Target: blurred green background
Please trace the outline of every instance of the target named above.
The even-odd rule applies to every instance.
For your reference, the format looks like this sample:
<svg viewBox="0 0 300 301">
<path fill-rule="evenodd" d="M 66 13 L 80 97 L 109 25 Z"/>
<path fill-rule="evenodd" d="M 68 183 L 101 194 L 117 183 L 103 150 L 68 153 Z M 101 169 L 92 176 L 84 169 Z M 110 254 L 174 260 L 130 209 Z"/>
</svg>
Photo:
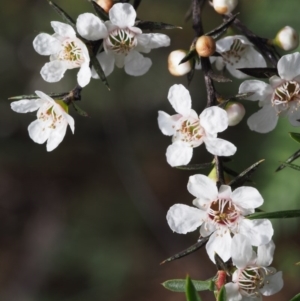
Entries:
<svg viewBox="0 0 300 301">
<path fill-rule="evenodd" d="M 118 301 L 137 300 L 185 300 L 184 295 L 167 291 L 159 284 L 168 279 L 183 278 L 188 274 L 195 279 L 207 279 L 217 272 L 203 249 L 181 260 L 160 266 L 161 261 L 194 243 L 198 237 L 198 233 L 183 235 L 172 234 L 164 218 L 169 207 L 175 203 L 191 204 L 193 198 L 186 190 L 188 176 L 195 173 L 172 169 L 165 161 L 165 151 L 171 140 L 161 134 L 157 125 L 157 110 L 174 113 L 167 99 L 168 88 L 175 83 L 187 84 L 186 77 L 174 78 L 167 72 L 167 57 L 169 52 L 176 49 L 188 49 L 193 37 L 191 22 L 183 22 L 191 1 L 171 0 L 143 0 L 138 12 L 139 19 L 161 21 L 182 26 L 184 30 L 174 30 L 166 32 L 172 39 L 171 47 L 154 50 L 148 55 L 154 63 L 147 75 L 137 78 L 126 75 L 123 69 L 115 69 L 109 80 L 111 92 L 99 81 L 93 80 L 83 91 L 80 107 L 89 113 L 89 118 L 80 117 L 71 109 L 70 113 L 75 119 L 75 136 L 69 130 L 61 146 L 47 154 L 45 146 L 33 143 L 28 136 L 27 125 L 35 119 L 35 113 L 22 115 L 11 111 L 7 97 L 31 93 L 38 89 L 46 93 L 72 90 L 75 84 L 77 70 L 69 70 L 61 82 L 53 84 L 44 82 L 38 72 L 48 58 L 36 54 L 32 46 L 33 39 L 40 32 L 52 33 L 50 20 L 62 21 L 44 0 L 19 0 L 0 3 L 2 27 L 0 38 L 1 82 L 0 123 L 0 301 L 79 301 L 114 300 Z M 247 112 L 246 117 L 239 126 L 231 128 L 221 135 L 237 145 L 238 150 L 229 166 L 239 172 L 262 158 L 267 159 L 253 176 L 254 186 L 259 189 L 265 200 L 264 209 L 272 211 L 299 208 L 299 172 L 289 169 L 275 174 L 276 167 L 300 147 L 288 137 L 288 131 L 299 131 L 290 126 L 287 120 L 281 119 L 275 130 L 267 135 L 250 132 L 245 121 L 257 108 L 257 103 L 244 101 Z M 241 1 L 237 9 L 241 13 L 239 17 L 251 30 L 264 37 L 272 37 L 286 24 L 300 31 L 299 0 L 280 1 L 268 0 Z M 285 284 L 283 290 L 271 299 L 277 301 L 288 300 L 299 291 L 300 267 L 294 265 L 300 258 L 299 219 L 274 221 L 276 250 L 273 266 L 283 271 Z M 197 71 L 189 88 L 193 101 L 193 108 L 199 112 L 205 107 L 206 97 L 201 71 Z M 75 18 L 82 12 L 92 12 L 92 5 L 86 0 L 58 0 L 55 2 Z M 221 18 L 206 4 L 203 26 L 207 32 L 221 23 Z M 219 92 L 225 95 L 234 95 L 241 81 L 234 80 L 231 84 L 216 85 Z M 193 163 L 208 162 L 211 158 L 202 147 L 195 149 Z M 212 295 L 203 293 L 203 301 L 213 300 Z"/>
</svg>

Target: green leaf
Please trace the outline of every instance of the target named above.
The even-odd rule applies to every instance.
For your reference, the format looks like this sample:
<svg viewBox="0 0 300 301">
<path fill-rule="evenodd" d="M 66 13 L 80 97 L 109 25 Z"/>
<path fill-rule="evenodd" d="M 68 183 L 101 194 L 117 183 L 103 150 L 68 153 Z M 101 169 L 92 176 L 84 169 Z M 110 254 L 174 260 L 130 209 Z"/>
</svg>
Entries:
<svg viewBox="0 0 300 301">
<path fill-rule="evenodd" d="M 227 300 L 226 295 L 226 290 L 224 285 L 219 292 L 218 294 L 217 301 L 225 301 Z"/>
<path fill-rule="evenodd" d="M 14 96 L 7 99 L 11 100 L 15 100 L 28 99 L 28 100 L 32 99 L 36 99 L 41 98 L 35 94 L 30 94 L 32 95 L 26 95 Z M 62 93 L 54 93 L 46 94 L 49 96 L 54 99 L 61 99 L 70 93 L 68 92 L 64 92 Z"/>
<path fill-rule="evenodd" d="M 197 243 L 182 251 L 168 258 L 159 264 L 164 264 L 164 263 L 173 261 L 177 259 L 179 259 L 190 254 L 194 252 L 206 244 L 209 238 L 209 236 L 203 238 L 198 240 Z"/>
<path fill-rule="evenodd" d="M 165 282 L 161 284 L 165 287 L 165 288 L 174 292 L 185 292 L 186 279 L 174 279 L 172 280 L 165 281 Z M 214 281 L 210 280 L 202 281 L 196 280 L 192 280 L 194 286 L 197 291 L 202 291 L 209 290 L 213 291 L 214 289 Z"/>
<path fill-rule="evenodd" d="M 54 10 L 55 11 L 60 15 L 62 19 L 74 28 L 76 32 L 76 30 L 75 21 L 62 9 L 56 4 L 49 0 L 48 1 L 48 2 L 50 5 Z"/>
<path fill-rule="evenodd" d="M 289 134 L 291 137 L 292 138 L 297 142 L 300 143 L 300 133 L 296 133 L 290 132 Z"/>
<path fill-rule="evenodd" d="M 178 166 L 176 166 L 177 169 L 186 170 L 199 170 L 208 168 L 213 166 L 213 163 L 204 163 L 200 164 L 193 164 Z"/>
<path fill-rule="evenodd" d="M 300 293 L 296 295 L 289 301 L 300 301 Z"/>
<path fill-rule="evenodd" d="M 288 165 L 288 164 L 292 162 L 298 158 L 300 157 L 300 150 L 299 150 L 297 151 L 292 155 L 282 164 L 276 169 L 276 172 L 280 171 L 286 167 L 287 166 L 292 167 Z"/>
<path fill-rule="evenodd" d="M 214 38 L 215 39 L 222 35 L 234 21 L 239 13 L 236 14 L 227 19 L 227 21 L 226 21 L 218 27 L 211 31 L 205 34 L 206 36 L 210 36 Z"/>
<path fill-rule="evenodd" d="M 300 171 L 300 166 L 295 164 L 287 163 L 283 163 L 282 165 L 286 166 L 284 167 L 289 167 L 298 171 Z"/>
<path fill-rule="evenodd" d="M 70 103 L 74 106 L 73 107 L 78 114 L 84 117 L 88 117 L 88 114 L 83 110 L 76 104 L 74 103 L 76 102 L 72 102 Z"/>
<path fill-rule="evenodd" d="M 300 217 L 300 210 L 286 210 L 286 211 L 268 212 L 257 212 L 253 214 L 247 216 L 248 219 L 261 219 L 268 218 L 266 219 L 284 218 L 291 218 Z"/>
<path fill-rule="evenodd" d="M 179 63 L 179 65 L 188 61 L 196 57 L 197 55 L 198 57 L 198 55 L 195 49 L 193 49 L 189 51 L 186 55 Z"/>
<path fill-rule="evenodd" d="M 201 299 L 194 285 L 189 276 L 186 277 L 186 282 L 185 289 L 186 297 L 187 301 L 201 301 Z"/>
<path fill-rule="evenodd" d="M 182 27 L 177 26 L 161 22 L 155 22 L 138 20 L 135 22 L 135 26 L 143 30 L 150 30 L 150 31 L 154 30 L 158 30 L 175 29 L 182 29 Z"/>
<path fill-rule="evenodd" d="M 240 174 L 227 185 L 231 186 L 232 188 L 236 188 L 242 185 L 247 181 L 248 181 L 253 172 L 257 169 L 257 168 L 264 160 L 265 159 L 261 160 L 252 165 Z"/>
</svg>

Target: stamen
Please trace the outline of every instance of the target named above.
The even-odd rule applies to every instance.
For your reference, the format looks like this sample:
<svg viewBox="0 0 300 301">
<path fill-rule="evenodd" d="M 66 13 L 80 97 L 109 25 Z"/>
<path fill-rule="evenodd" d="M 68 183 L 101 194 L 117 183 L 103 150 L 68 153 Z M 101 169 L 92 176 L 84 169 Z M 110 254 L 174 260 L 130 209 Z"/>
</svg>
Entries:
<svg viewBox="0 0 300 301">
<path fill-rule="evenodd" d="M 82 49 L 78 46 L 76 42 L 72 40 L 67 40 L 63 42 L 63 48 L 59 54 L 59 59 L 62 60 L 70 61 L 80 66 L 84 61 L 84 58 L 82 53 Z"/>
</svg>

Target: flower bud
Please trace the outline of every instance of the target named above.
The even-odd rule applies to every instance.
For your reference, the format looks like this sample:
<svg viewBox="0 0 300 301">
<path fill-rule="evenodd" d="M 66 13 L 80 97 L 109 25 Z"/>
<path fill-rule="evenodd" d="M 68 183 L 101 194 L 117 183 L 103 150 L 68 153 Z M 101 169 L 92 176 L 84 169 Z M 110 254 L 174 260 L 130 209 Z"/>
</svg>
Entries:
<svg viewBox="0 0 300 301">
<path fill-rule="evenodd" d="M 96 0 L 96 3 L 107 13 L 109 12 L 110 8 L 114 5 L 114 1 L 112 0 Z"/>
<path fill-rule="evenodd" d="M 179 64 L 182 59 L 186 56 L 187 52 L 183 50 L 175 50 L 170 53 L 168 57 L 168 69 L 171 74 L 175 76 L 181 76 L 186 74 L 191 71 L 191 65 L 190 61 L 184 62 L 186 63 Z"/>
<path fill-rule="evenodd" d="M 228 14 L 232 12 L 234 10 L 238 3 L 238 0 L 213 0 L 213 6 L 216 12 L 220 14 Z"/>
<path fill-rule="evenodd" d="M 236 102 L 229 102 L 226 106 L 225 110 L 226 110 L 228 118 L 228 125 L 230 126 L 234 126 L 238 124 L 243 118 L 245 114 L 245 110 L 244 106 L 240 103 Z"/>
<path fill-rule="evenodd" d="M 289 26 L 286 26 L 280 30 L 273 41 L 274 44 L 286 51 L 294 50 L 294 49 L 298 47 L 299 43 L 299 36 L 297 32 L 293 28 Z"/>
<path fill-rule="evenodd" d="M 215 41 L 212 37 L 203 35 L 197 39 L 195 47 L 197 52 L 199 56 L 206 57 L 208 57 L 215 53 L 216 48 L 216 44 Z"/>
</svg>

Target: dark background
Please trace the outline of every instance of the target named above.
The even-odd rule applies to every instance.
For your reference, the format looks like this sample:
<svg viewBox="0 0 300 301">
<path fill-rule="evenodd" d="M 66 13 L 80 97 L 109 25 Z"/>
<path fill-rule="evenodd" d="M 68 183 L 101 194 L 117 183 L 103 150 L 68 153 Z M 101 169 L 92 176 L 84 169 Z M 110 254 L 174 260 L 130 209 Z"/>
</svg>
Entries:
<svg viewBox="0 0 300 301">
<path fill-rule="evenodd" d="M 63 142 L 52 153 L 47 153 L 45 146 L 33 143 L 28 136 L 27 125 L 35 119 L 35 113 L 21 115 L 11 111 L 7 97 L 31 93 L 38 89 L 46 93 L 72 90 L 76 82 L 77 70 L 69 70 L 61 82 L 53 84 L 44 82 L 38 72 L 48 58 L 36 54 L 32 46 L 33 39 L 40 32 L 53 33 L 50 21 L 61 20 L 45 1 L 19 0 L 0 3 L 1 32 L 0 39 L 1 88 L 0 101 L 0 301 L 79 301 L 114 300 L 118 301 L 137 300 L 185 300 L 184 295 L 165 290 L 160 283 L 168 279 L 183 278 L 188 274 L 194 279 L 207 279 L 215 274 L 215 268 L 208 258 L 204 249 L 178 261 L 160 266 L 162 260 L 193 244 L 199 236 L 197 232 L 186 235 L 173 234 L 166 223 L 165 216 L 169 207 L 175 203 L 191 204 L 193 197 L 186 190 L 188 177 L 195 173 L 173 169 L 165 161 L 165 151 L 171 139 L 162 135 L 157 126 L 157 110 L 163 110 L 173 115 L 173 111 L 167 100 L 168 87 L 176 83 L 187 85 L 186 77 L 174 78 L 167 71 L 167 57 L 170 51 L 177 49 L 188 49 L 193 37 L 191 22 L 184 22 L 184 15 L 191 1 L 169 0 L 142 1 L 137 15 L 144 20 L 161 21 L 182 26 L 184 30 L 171 30 L 166 33 L 172 38 L 171 47 L 153 50 L 149 55 L 154 64 L 146 75 L 139 77 L 127 76 L 123 69 L 116 69 L 108 78 L 111 89 L 110 93 L 100 81 L 93 80 L 83 91 L 80 107 L 89 113 L 89 118 L 81 117 L 70 108 L 70 114 L 75 118 L 75 136 L 69 129 Z M 282 118 L 274 131 L 266 135 L 250 132 L 245 121 L 258 108 L 256 103 L 244 101 L 247 112 L 246 117 L 239 126 L 231 128 L 221 135 L 235 144 L 239 149 L 229 166 L 239 172 L 262 158 L 267 159 L 253 176 L 254 185 L 265 198 L 264 210 L 299 209 L 299 172 L 289 169 L 275 174 L 276 167 L 300 147 L 288 137 L 288 131 L 298 131 Z M 298 1 L 251 0 L 241 1 L 236 11 L 241 11 L 240 18 L 251 30 L 264 37 L 274 37 L 277 31 L 287 24 L 300 31 Z M 283 271 L 285 286 L 272 300 L 288 300 L 299 291 L 300 267 L 293 264 L 300 260 L 299 219 L 274 221 L 276 250 L 273 266 Z M 197 71 L 190 87 L 194 108 L 199 114 L 207 102 L 201 71 Z M 75 20 L 80 13 L 92 11 L 91 3 L 84 0 L 56 0 Z M 221 23 L 221 19 L 207 4 L 204 16 L 204 27 L 207 32 Z M 241 80 L 217 86 L 218 91 L 226 96 L 236 94 Z M 195 150 L 192 163 L 202 163 L 212 160 L 202 146 Z M 203 294 L 203 300 L 213 300 L 212 294 Z"/>
</svg>

